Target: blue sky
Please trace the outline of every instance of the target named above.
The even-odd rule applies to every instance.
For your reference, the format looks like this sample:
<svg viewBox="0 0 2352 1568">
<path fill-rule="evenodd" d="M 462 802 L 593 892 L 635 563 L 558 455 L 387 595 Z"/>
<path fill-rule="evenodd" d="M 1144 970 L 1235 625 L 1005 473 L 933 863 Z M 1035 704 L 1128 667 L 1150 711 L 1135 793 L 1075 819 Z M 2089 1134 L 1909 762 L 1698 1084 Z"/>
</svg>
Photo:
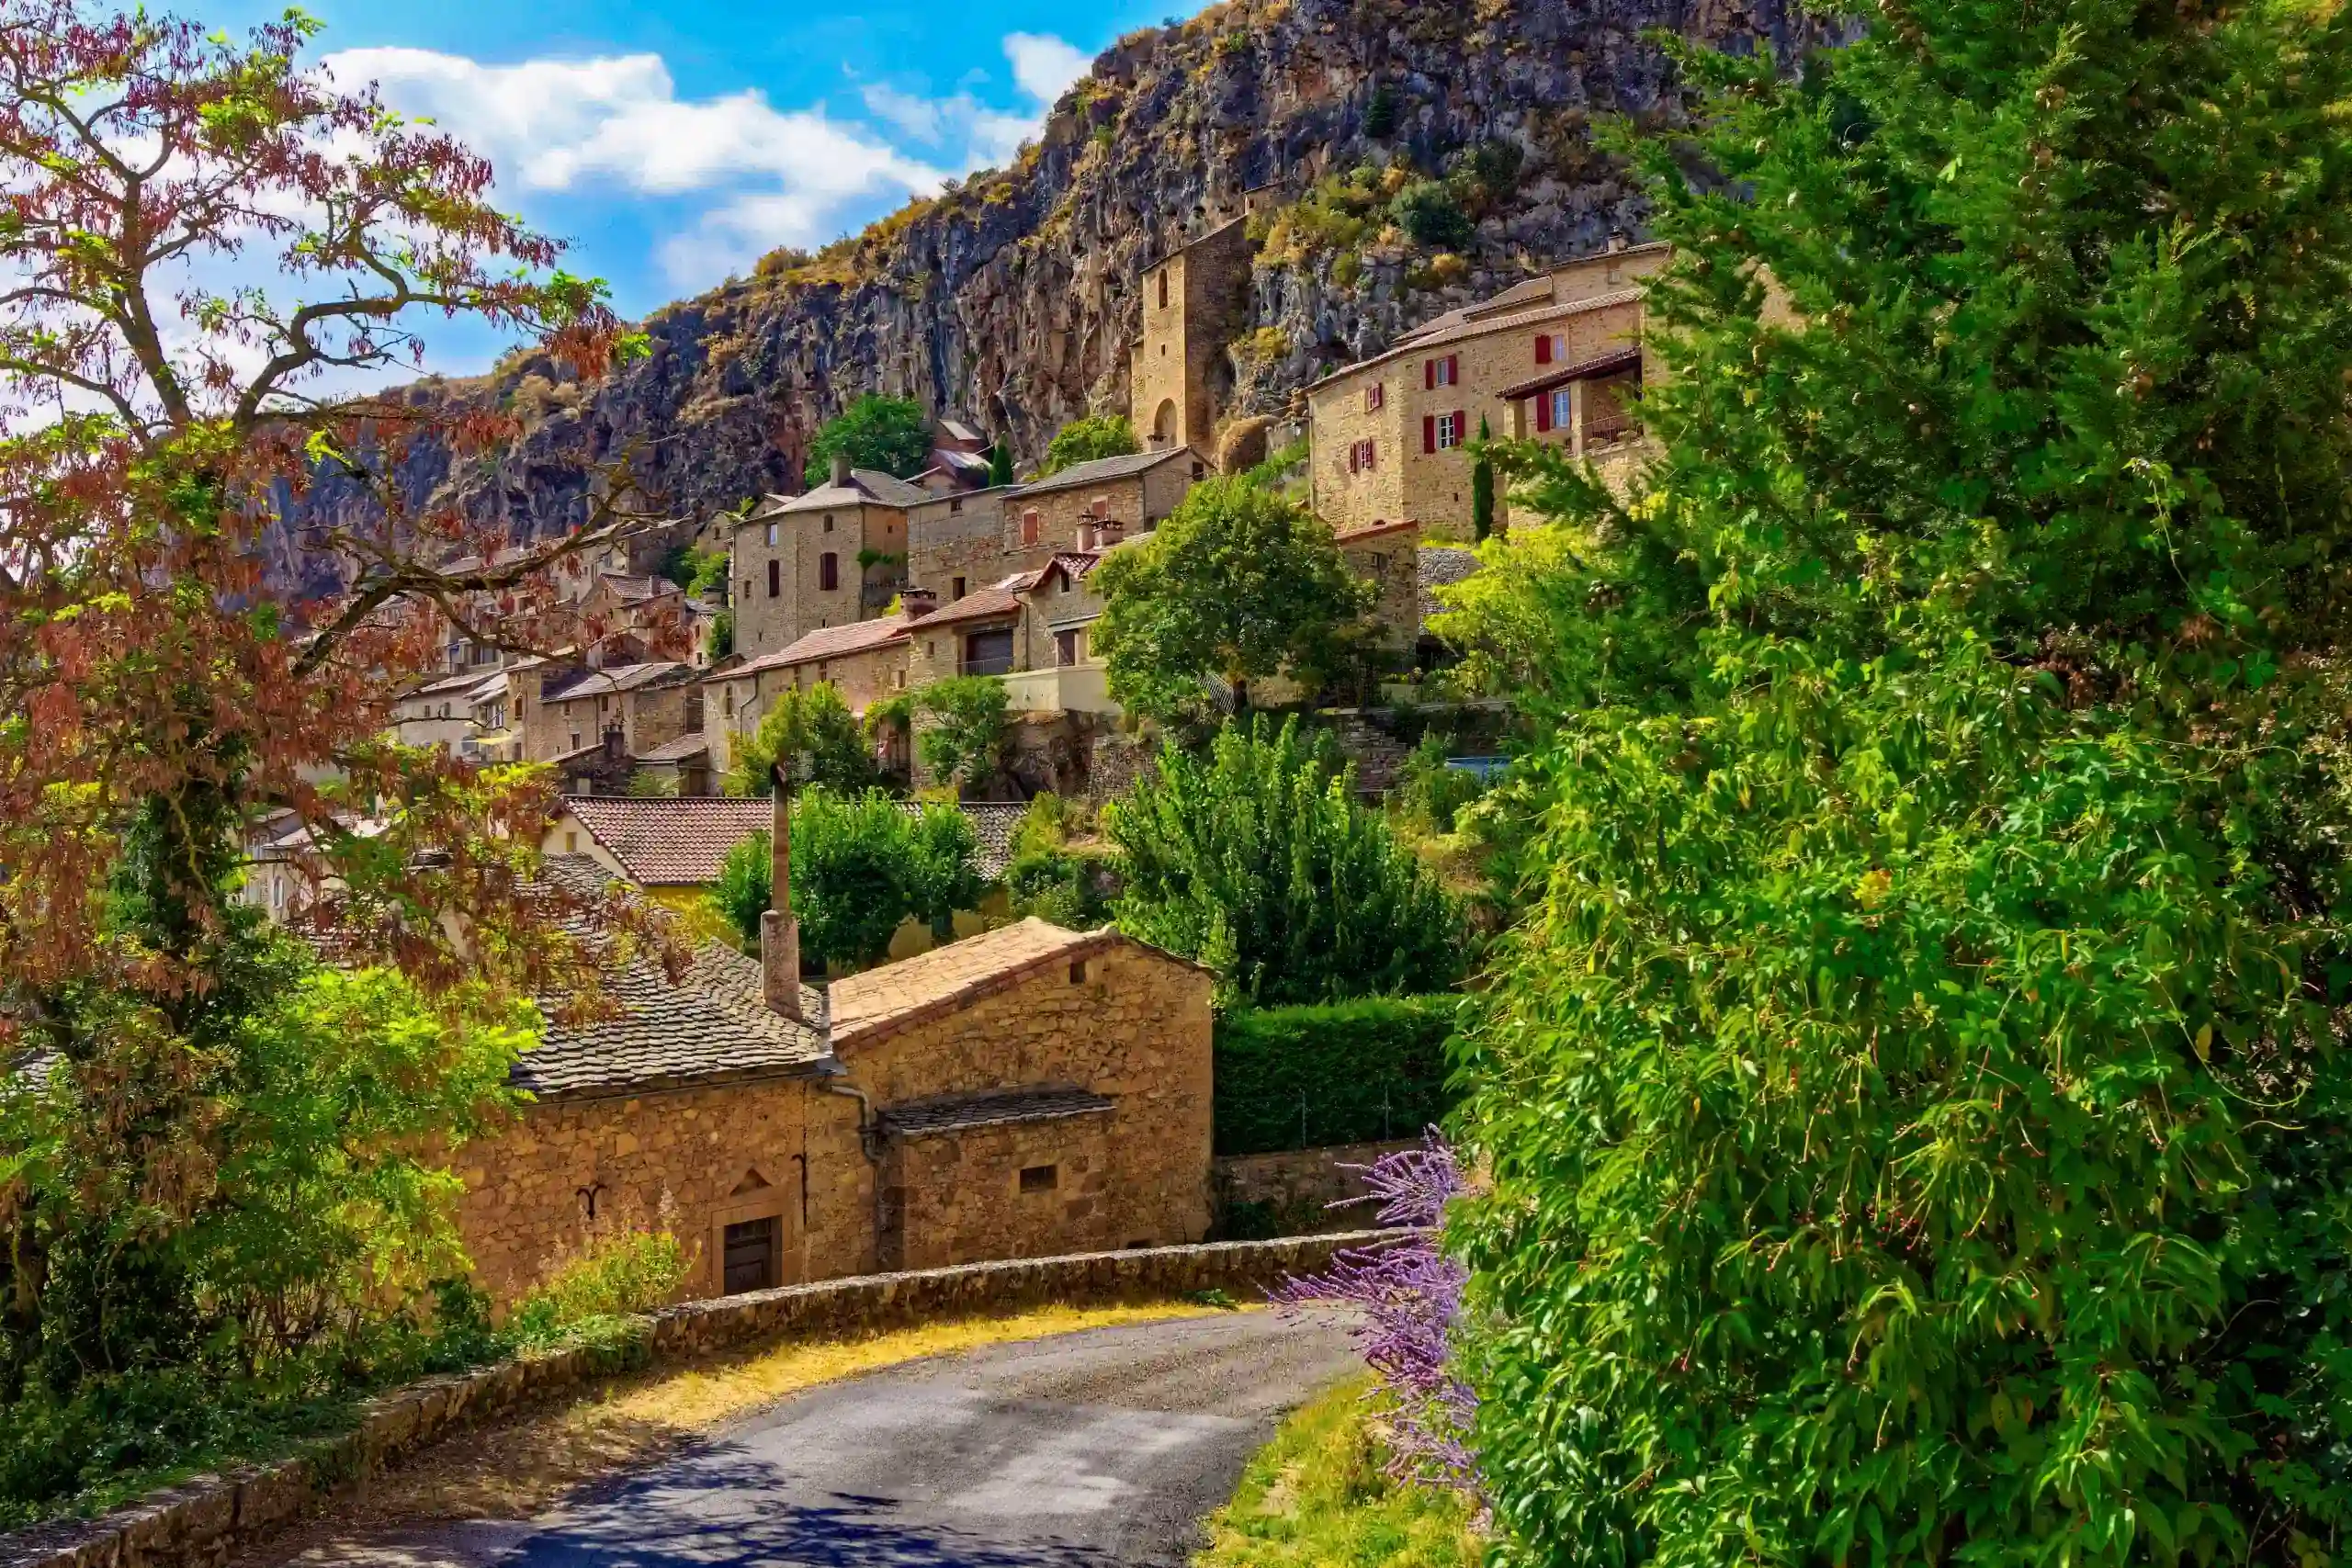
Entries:
<svg viewBox="0 0 2352 1568">
<path fill-rule="evenodd" d="M 631 316 L 713 285 L 779 244 L 815 245 L 871 220 L 949 176 L 1003 163 L 1062 87 L 1118 35 L 1178 12 L 1170 0 L 841 0 L 836 4 L 523 4 L 514 0 L 305 0 L 327 28 L 318 45 L 339 79 L 377 81 L 392 107 L 434 118 L 493 159 L 505 207 L 574 244 L 568 267 L 609 279 L 618 306 Z M 433 338 L 432 367 L 458 374 L 483 367 L 500 345 L 446 329 Z M 165 6 L 233 29 L 277 12 L 277 5 Z"/>
</svg>

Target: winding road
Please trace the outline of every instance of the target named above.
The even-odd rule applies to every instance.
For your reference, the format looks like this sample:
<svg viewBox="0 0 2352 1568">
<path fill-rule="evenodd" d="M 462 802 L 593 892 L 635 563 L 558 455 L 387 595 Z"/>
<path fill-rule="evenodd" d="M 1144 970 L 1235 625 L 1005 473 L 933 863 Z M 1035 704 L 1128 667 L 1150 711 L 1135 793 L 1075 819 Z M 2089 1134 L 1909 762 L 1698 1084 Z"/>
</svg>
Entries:
<svg viewBox="0 0 2352 1568">
<path fill-rule="evenodd" d="M 537 1520 L 447 1525 L 337 1561 L 408 1568 L 1137 1568 L 1182 1565 L 1200 1540 L 1200 1519 L 1228 1497 L 1247 1460 L 1287 1411 L 1360 1365 L 1339 1319 L 1297 1320 L 1255 1312 L 1085 1331 L 921 1361 L 810 1390 L 766 1408 L 650 1469 L 611 1481 Z"/>
</svg>

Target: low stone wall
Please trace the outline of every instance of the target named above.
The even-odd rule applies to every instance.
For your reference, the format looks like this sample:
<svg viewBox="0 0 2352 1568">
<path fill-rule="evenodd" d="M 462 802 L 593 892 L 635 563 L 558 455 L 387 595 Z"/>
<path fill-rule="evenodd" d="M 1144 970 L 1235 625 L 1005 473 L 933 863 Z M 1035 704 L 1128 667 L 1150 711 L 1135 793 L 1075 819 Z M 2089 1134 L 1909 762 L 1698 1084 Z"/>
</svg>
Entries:
<svg viewBox="0 0 2352 1568">
<path fill-rule="evenodd" d="M 1219 1225 L 1231 1232 L 1248 1216 L 1273 1224 L 1285 1236 L 1325 1235 L 1359 1230 L 1374 1223 L 1372 1204 L 1348 1202 L 1367 1195 L 1362 1169 L 1385 1155 L 1419 1145 L 1417 1139 L 1329 1146 L 1261 1155 L 1221 1156 L 1213 1165 L 1213 1190 Z"/>
<path fill-rule="evenodd" d="M 62 1521 L 0 1538 L 0 1568 L 213 1568 L 261 1536 L 329 1500 L 358 1495 L 376 1473 L 440 1439 L 616 1370 L 609 1354 L 572 1349 L 504 1362 L 469 1373 L 427 1380 L 370 1402 L 355 1431 L 275 1464 L 192 1481 L 93 1521 Z M 1052 1303 L 1169 1300 L 1215 1289 L 1249 1300 L 1291 1275 L 1324 1268 L 1339 1247 L 1375 1240 L 1382 1232 L 1183 1247 L 982 1264 L 845 1280 L 686 1303 L 651 1315 L 646 1343 L 655 1364 L 786 1338 L 865 1333 L 935 1319 L 991 1314 Z"/>
</svg>

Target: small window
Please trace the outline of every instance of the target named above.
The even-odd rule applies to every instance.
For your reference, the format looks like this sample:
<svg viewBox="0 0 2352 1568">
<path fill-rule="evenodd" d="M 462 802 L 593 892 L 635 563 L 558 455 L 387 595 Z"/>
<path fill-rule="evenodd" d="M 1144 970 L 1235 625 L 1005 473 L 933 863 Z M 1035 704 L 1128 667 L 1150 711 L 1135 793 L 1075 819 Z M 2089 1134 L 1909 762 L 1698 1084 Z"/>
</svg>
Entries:
<svg viewBox="0 0 2352 1568">
<path fill-rule="evenodd" d="M 575 751 L 581 748 L 581 734 L 577 731 L 571 731 L 569 735 L 569 748 Z"/>
<path fill-rule="evenodd" d="M 959 576 L 952 580 L 951 600 L 958 601 L 967 595 L 967 579 Z"/>
<path fill-rule="evenodd" d="M 1022 542 L 1024 547 L 1034 546 L 1039 542 L 1042 531 L 1041 513 L 1035 509 L 1027 509 L 1022 514 L 1021 530 Z"/>
<path fill-rule="evenodd" d="M 774 1215 L 724 1226 L 722 1237 L 723 1292 L 729 1295 L 769 1289 L 776 1284 L 779 1223 Z"/>
<path fill-rule="evenodd" d="M 781 581 L 780 561 L 772 558 L 767 563 L 767 592 L 770 598 L 780 597 Z"/>
<path fill-rule="evenodd" d="M 576 830 L 567 829 L 564 836 L 565 851 L 566 854 L 576 854 L 578 851 L 578 836 Z"/>
<path fill-rule="evenodd" d="M 1022 1168 L 1019 1177 L 1019 1190 L 1023 1193 L 1036 1193 L 1055 1190 L 1057 1186 L 1057 1166 L 1050 1164 Z"/>
<path fill-rule="evenodd" d="M 1564 388 L 1550 393 L 1550 423 L 1553 429 L 1566 430 L 1572 426 L 1574 415 L 1572 391 Z"/>
<path fill-rule="evenodd" d="M 1374 470 L 1376 464 L 1376 442 L 1367 439 L 1352 444 L 1350 452 L 1350 471 L 1353 473 L 1369 472 Z"/>
<path fill-rule="evenodd" d="M 1458 384 L 1459 378 L 1458 355 L 1446 355 L 1425 362 L 1425 384 L 1432 389 Z"/>
<path fill-rule="evenodd" d="M 1385 405 L 1385 383 L 1375 382 L 1365 388 L 1364 405 L 1365 412 L 1376 412 L 1381 411 Z"/>
<path fill-rule="evenodd" d="M 1087 962 L 1081 958 L 1071 961 L 1069 966 L 1069 983 L 1073 985 L 1083 985 L 1087 978 Z"/>
<path fill-rule="evenodd" d="M 820 555 L 819 561 L 819 584 L 820 591 L 831 592 L 839 589 L 839 558 L 835 553 L 827 552 Z"/>
<path fill-rule="evenodd" d="M 1369 565 L 1372 575 L 1378 576 L 1385 573 L 1388 564 L 1388 558 L 1385 554 L 1374 552 L 1369 556 Z"/>
<path fill-rule="evenodd" d="M 778 525 L 774 522 L 766 524 L 765 532 L 765 544 L 769 547 L 775 547 L 778 541 Z"/>
<path fill-rule="evenodd" d="M 1170 301 L 1169 281 L 1167 272 L 1163 269 L 1158 276 L 1158 304 L 1160 309 L 1168 308 Z"/>
<path fill-rule="evenodd" d="M 1439 450 L 1448 450 L 1459 447 L 1463 443 L 1461 417 L 1458 413 L 1446 413 L 1437 417 L 1436 445 Z"/>
<path fill-rule="evenodd" d="M 1080 632 L 1076 629 L 1057 632 L 1055 636 L 1058 662 L 1064 668 L 1075 667 L 1081 661 Z"/>
<path fill-rule="evenodd" d="M 960 513 L 963 509 L 963 501 L 961 497 L 955 497 L 950 499 L 950 513 Z"/>
</svg>

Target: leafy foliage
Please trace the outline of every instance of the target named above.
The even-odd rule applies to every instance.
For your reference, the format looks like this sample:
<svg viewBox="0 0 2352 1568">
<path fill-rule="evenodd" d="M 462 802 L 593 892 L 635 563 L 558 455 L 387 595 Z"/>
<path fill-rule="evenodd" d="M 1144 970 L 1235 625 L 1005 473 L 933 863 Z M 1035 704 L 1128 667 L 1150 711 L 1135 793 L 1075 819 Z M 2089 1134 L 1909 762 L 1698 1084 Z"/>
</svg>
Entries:
<svg viewBox="0 0 2352 1568">
<path fill-rule="evenodd" d="M 896 931 L 910 918 L 950 930 L 954 913 L 975 908 L 988 886 L 977 871 L 977 834 L 956 807 L 929 804 L 914 814 L 878 790 L 847 796 L 819 788 L 795 796 L 792 818 L 792 908 L 799 921 L 803 956 L 811 962 L 852 967 L 870 966 L 885 957 Z M 772 892 L 771 836 L 762 831 L 729 852 L 710 898 L 749 946 L 757 942 L 761 913 L 768 908 Z"/>
<path fill-rule="evenodd" d="M 832 684 L 820 682 L 806 689 L 787 688 L 777 693 L 753 735 L 741 741 L 727 783 L 728 794 L 742 798 L 772 795 L 775 766 L 781 761 L 790 764 L 796 784 L 808 784 L 844 795 L 874 787 L 879 776 L 865 730 Z"/>
<path fill-rule="evenodd" d="M 1508 571 L 1458 612 L 1484 657 L 1521 670 L 1544 739 L 1525 760 L 1540 898 L 1502 964 L 1461 1122 L 1493 1183 L 1466 1213 L 1480 1460 L 1510 1563 L 2322 1562 L 2342 1554 L 2352 1507 L 2344 1122 L 2346 697 L 2337 649 L 2348 525 L 2352 152 L 2335 119 L 2352 85 L 2352 23 L 2330 9 L 1913 0 L 1882 8 L 1862 42 L 1781 81 L 1767 60 L 1690 57 L 1707 110 L 1694 146 L 1635 145 L 1674 264 L 1649 292 L 1646 344 L 1671 369 L 1643 398 L 1657 463 L 1629 502 L 1555 457 L 1510 457 L 1555 523 L 1488 554 Z"/>
<path fill-rule="evenodd" d="M 1204 677 L 1220 677 L 1246 707 L 1250 682 L 1283 672 L 1311 688 L 1361 662 L 1369 642 L 1374 589 L 1352 573 L 1326 528 L 1295 502 L 1236 476 L 1196 484 L 1156 532 L 1106 558 L 1095 573 L 1105 611 L 1092 630 L 1092 645 L 1106 662 L 1111 690 L 1122 704 L 1143 714 L 1171 714 L 1196 703 Z"/>
<path fill-rule="evenodd" d="M 1002 765 L 1009 698 L 1001 679 L 991 676 L 955 676 L 930 682 L 913 694 L 915 710 L 922 719 L 915 735 L 917 755 L 924 769 L 944 784 L 956 787 L 979 787 L 996 776 Z"/>
<path fill-rule="evenodd" d="M 1372 997 L 1328 1005 L 1231 1009 L 1217 1020 L 1215 1037 L 1216 1149 L 1219 1156 L 1237 1156 L 1392 1139 L 1442 1121 L 1455 1102 L 1448 1086 L 1447 1042 L 1454 1033 L 1462 1006 L 1459 997 Z"/>
<path fill-rule="evenodd" d="M 930 465 L 933 444 L 929 416 L 922 403 L 870 392 L 854 399 L 842 412 L 825 423 L 810 441 L 803 481 L 812 488 L 830 482 L 832 459 L 837 455 L 846 455 L 854 468 L 877 470 L 909 479 Z"/>
<path fill-rule="evenodd" d="M 1012 485 L 1016 479 L 1012 450 L 1009 440 L 1001 438 L 991 447 L 989 453 L 989 484 L 991 488 L 1003 488 Z"/>
<path fill-rule="evenodd" d="M 526 1344 L 552 1345 L 595 1330 L 602 1322 L 642 1314 L 673 1302 L 690 1273 L 696 1258 L 674 1233 L 674 1214 L 666 1210 L 648 1223 L 643 1216 L 624 1213 L 603 1216 L 550 1259 L 540 1279 L 519 1301 L 512 1317 L 513 1335 Z"/>
<path fill-rule="evenodd" d="M 1204 758 L 1166 747 L 1156 772 L 1103 813 L 1125 886 L 1114 907 L 1118 926 L 1132 936 L 1216 969 L 1227 995 L 1259 1005 L 1329 1001 L 1358 996 L 1445 990 L 1459 978 L 1464 964 L 1462 924 L 1451 902 L 1378 818 L 1355 800 L 1351 772 L 1340 768 L 1327 735 L 1305 739 L 1295 718 L 1275 728 L 1264 715 L 1225 726 Z"/>
<path fill-rule="evenodd" d="M 1039 477 L 1049 476 L 1083 462 L 1138 453 L 1141 447 L 1128 419 L 1122 414 L 1085 415 L 1066 424 L 1051 440 Z"/>
<path fill-rule="evenodd" d="M 1093 930 L 1109 922 L 1111 908 L 1106 886 L 1108 872 L 1099 851 L 1081 851 L 1072 846 L 1071 830 L 1082 821 L 1083 807 L 1046 792 L 1032 799 L 1014 839 L 1004 881 L 1014 914 L 1041 919 L 1070 930 Z"/>
<path fill-rule="evenodd" d="M 1475 226 L 1452 189 L 1444 181 L 1424 179 L 1412 182 L 1397 193 L 1390 208 L 1391 218 L 1417 244 L 1430 250 L 1460 251 L 1475 238 Z"/>
<path fill-rule="evenodd" d="M 1491 436 L 1487 418 L 1483 412 L 1480 416 L 1472 472 L 1472 517 L 1475 540 L 1482 542 L 1493 535 L 1496 513 L 1495 472 L 1489 446 Z"/>
</svg>

